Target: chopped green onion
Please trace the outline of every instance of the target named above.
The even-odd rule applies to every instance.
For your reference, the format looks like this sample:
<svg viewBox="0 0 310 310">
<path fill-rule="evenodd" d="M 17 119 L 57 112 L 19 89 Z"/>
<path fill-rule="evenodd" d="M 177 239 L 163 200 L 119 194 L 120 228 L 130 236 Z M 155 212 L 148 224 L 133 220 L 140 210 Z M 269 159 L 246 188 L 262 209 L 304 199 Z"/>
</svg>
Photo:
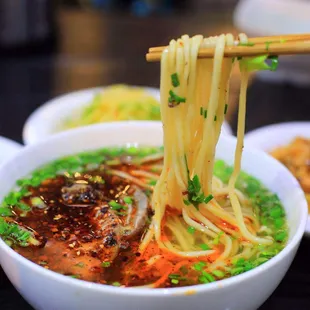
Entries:
<svg viewBox="0 0 310 310">
<path fill-rule="evenodd" d="M 203 115 L 203 107 L 200 107 L 200 115 Z"/>
<path fill-rule="evenodd" d="M 170 107 L 174 107 L 180 104 L 180 103 L 184 103 L 186 102 L 186 98 L 176 95 L 171 89 L 169 92 L 169 94 L 170 96 L 168 100 L 168 106 Z"/>
<path fill-rule="evenodd" d="M 113 282 L 112 285 L 118 287 L 122 285 L 118 282 Z"/>
<path fill-rule="evenodd" d="M 210 274 L 204 271 L 202 271 L 202 275 L 207 278 L 209 282 L 215 282 L 215 278 Z"/>
<path fill-rule="evenodd" d="M 133 202 L 131 197 L 127 196 L 123 198 L 124 202 L 128 204 L 132 204 L 132 202 Z"/>
<path fill-rule="evenodd" d="M 270 217 L 275 218 L 275 219 L 280 217 L 283 216 L 283 209 L 279 206 L 275 206 L 277 207 L 272 208 L 269 213 Z"/>
<path fill-rule="evenodd" d="M 80 278 L 80 275 L 69 275 L 69 277 L 77 279 Z"/>
<path fill-rule="evenodd" d="M 235 260 L 234 261 L 233 259 L 232 264 L 239 267 L 244 265 L 245 261 L 245 259 L 244 258 L 240 258 Z"/>
<path fill-rule="evenodd" d="M 24 203 L 19 203 L 21 202 L 17 203 L 17 206 L 20 210 L 25 211 L 30 211 L 31 209 L 31 207 Z"/>
<path fill-rule="evenodd" d="M 265 70 L 275 71 L 277 69 L 278 65 L 278 57 L 276 56 L 260 55 L 262 56 L 253 57 L 249 57 L 243 58 L 240 62 L 240 66 L 246 70 L 250 72 L 250 71 Z M 265 62 L 267 59 L 271 60 L 271 64 L 269 65 Z"/>
<path fill-rule="evenodd" d="M 178 274 L 170 274 L 168 277 L 171 279 L 176 279 L 180 278 L 180 275 Z"/>
<path fill-rule="evenodd" d="M 215 122 L 217 120 L 217 116 L 215 114 L 214 119 Z"/>
<path fill-rule="evenodd" d="M 281 242 L 285 240 L 287 236 L 287 232 L 285 231 L 280 231 L 276 233 L 274 237 L 276 241 L 281 241 Z"/>
<path fill-rule="evenodd" d="M 228 104 L 225 104 L 224 111 L 225 116 L 226 115 L 228 108 Z"/>
<path fill-rule="evenodd" d="M 230 271 L 231 275 L 234 275 L 232 276 L 237 275 L 243 273 L 245 271 L 243 267 L 237 267 L 235 268 L 234 268 Z"/>
<path fill-rule="evenodd" d="M 211 248 L 206 244 L 200 244 L 199 246 L 202 250 L 207 251 L 207 250 L 211 250 L 213 248 Z"/>
<path fill-rule="evenodd" d="M 110 205 L 112 210 L 114 210 L 127 209 L 127 207 L 120 204 L 113 200 L 109 202 L 109 206 Z"/>
<path fill-rule="evenodd" d="M 107 268 L 110 267 L 111 263 L 109 262 L 102 262 L 101 265 L 103 268 Z"/>
<path fill-rule="evenodd" d="M 185 199 L 183 199 L 184 204 L 188 206 L 192 203 L 188 200 L 186 199 Z"/>
<path fill-rule="evenodd" d="M 13 215 L 12 210 L 8 207 L 4 206 L 6 207 L 0 207 L 0 216 L 6 217 L 7 216 L 11 216 Z"/>
<path fill-rule="evenodd" d="M 221 231 L 217 236 L 217 237 L 214 238 L 213 243 L 214 245 L 218 245 L 221 237 L 221 236 L 225 233 Z"/>
<path fill-rule="evenodd" d="M 178 87 L 180 84 L 179 80 L 178 75 L 179 74 L 175 73 L 171 75 L 171 78 L 172 84 L 174 87 Z"/>
<path fill-rule="evenodd" d="M 281 218 L 276 218 L 274 221 L 274 225 L 276 228 L 280 228 L 284 225 L 285 221 L 283 217 L 279 217 Z"/>
<path fill-rule="evenodd" d="M 191 267 L 195 270 L 198 271 L 202 271 L 203 267 L 207 266 L 206 265 L 206 263 L 201 261 L 196 263 Z"/>
<path fill-rule="evenodd" d="M 204 110 L 204 117 L 206 120 L 207 116 L 207 110 Z"/>
<path fill-rule="evenodd" d="M 225 274 L 223 271 L 219 270 L 215 270 L 211 272 L 213 273 L 212 274 L 218 278 L 222 278 L 226 275 Z"/>
<path fill-rule="evenodd" d="M 266 41 L 265 43 L 266 49 L 266 51 L 269 51 L 269 47 L 271 43 L 274 43 L 271 41 Z"/>
<path fill-rule="evenodd" d="M 187 229 L 188 233 L 193 234 L 194 234 L 196 230 L 193 226 L 189 226 Z"/>
<path fill-rule="evenodd" d="M 209 194 L 208 196 L 204 198 L 204 203 L 207 204 L 208 203 L 214 198 L 212 194 Z"/>
<path fill-rule="evenodd" d="M 207 277 L 203 276 L 201 276 L 197 279 L 199 279 L 199 282 L 205 284 L 210 282 L 208 280 Z"/>
<path fill-rule="evenodd" d="M 157 181 L 158 180 L 150 180 L 149 183 L 149 185 L 154 186 L 156 185 Z"/>
<path fill-rule="evenodd" d="M 176 279 L 172 279 L 171 282 L 173 284 L 178 284 L 179 282 L 180 281 Z"/>
</svg>

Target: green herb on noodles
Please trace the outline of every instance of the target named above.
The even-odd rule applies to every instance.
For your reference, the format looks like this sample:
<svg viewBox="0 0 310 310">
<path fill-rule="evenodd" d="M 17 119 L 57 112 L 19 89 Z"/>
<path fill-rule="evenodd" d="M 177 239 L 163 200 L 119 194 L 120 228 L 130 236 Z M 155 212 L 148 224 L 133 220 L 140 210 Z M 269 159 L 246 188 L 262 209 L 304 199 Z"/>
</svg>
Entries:
<svg viewBox="0 0 310 310">
<path fill-rule="evenodd" d="M 179 78 L 177 73 L 175 73 L 171 75 L 171 78 L 172 84 L 174 87 L 178 87 L 180 85 Z"/>
</svg>

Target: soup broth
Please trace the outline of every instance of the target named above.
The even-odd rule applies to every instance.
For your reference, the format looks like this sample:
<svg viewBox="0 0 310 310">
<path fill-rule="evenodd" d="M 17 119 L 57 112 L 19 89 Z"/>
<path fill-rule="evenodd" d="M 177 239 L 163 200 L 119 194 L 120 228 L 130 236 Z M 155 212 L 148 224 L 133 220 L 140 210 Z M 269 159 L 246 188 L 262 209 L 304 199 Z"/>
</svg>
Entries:
<svg viewBox="0 0 310 310">
<path fill-rule="evenodd" d="M 259 226 L 258 236 L 270 236 L 274 242 L 270 245 L 253 245 L 242 237 L 237 228 L 221 219 L 221 224 L 232 244 L 232 255 L 223 261 L 219 258 L 224 249 L 220 241 L 222 233 L 214 237 L 211 241 L 199 236 L 199 231 L 194 227 L 181 222 L 181 215 L 168 206 L 164 221 L 180 221 L 180 227 L 189 240 L 195 240 L 195 246 L 204 250 L 214 250 L 213 255 L 185 258 L 171 253 L 151 240 L 145 249 L 141 250 L 141 243 L 149 232 L 153 214 L 150 202 L 152 192 L 163 166 L 163 155 L 162 148 L 127 147 L 123 148 L 108 148 L 71 156 L 57 160 L 38 169 L 26 178 L 18 180 L 16 189 L 6 196 L 0 208 L 0 234 L 7 244 L 20 254 L 44 268 L 72 277 L 88 281 L 116 286 L 177 287 L 211 282 L 242 273 L 264 263 L 282 250 L 286 243 L 288 234 L 284 210 L 277 196 L 269 192 L 259 181 L 243 172 L 239 176 L 236 187 L 246 198 L 246 206 L 253 216 L 244 219 L 253 222 L 253 227 Z M 224 183 L 228 182 L 233 169 L 221 161 L 216 161 L 213 174 Z M 176 244 L 180 242 L 171 232 L 172 227 L 163 225 L 162 237 Z M 226 197 L 217 196 L 217 200 L 225 204 Z"/>
</svg>

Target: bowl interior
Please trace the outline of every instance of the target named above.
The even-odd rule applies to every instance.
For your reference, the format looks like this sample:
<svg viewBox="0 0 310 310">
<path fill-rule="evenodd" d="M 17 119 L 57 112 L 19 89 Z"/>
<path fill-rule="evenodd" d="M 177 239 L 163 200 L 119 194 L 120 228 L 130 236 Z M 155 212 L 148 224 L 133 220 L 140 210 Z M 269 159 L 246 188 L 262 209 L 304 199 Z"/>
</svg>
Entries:
<svg viewBox="0 0 310 310">
<path fill-rule="evenodd" d="M 0 201 L 14 186 L 15 181 L 21 177 L 26 175 L 43 164 L 60 157 L 84 151 L 98 149 L 106 146 L 127 145 L 162 146 L 162 127 L 161 123 L 155 122 L 120 122 L 114 123 L 102 124 L 81 128 L 54 136 L 43 142 L 25 148 L 4 166 L 0 168 L 0 178 L 5 181 L 0 188 Z M 243 154 L 242 169 L 260 180 L 268 188 L 279 195 L 286 211 L 290 230 L 290 235 L 288 244 L 284 250 L 274 258 L 262 266 L 255 268 L 254 270 L 238 276 L 238 279 L 249 277 L 252 272 L 258 272 L 259 267 L 266 268 L 274 264 L 290 251 L 294 247 L 298 244 L 304 231 L 307 214 L 307 207 L 304 195 L 297 181 L 284 166 L 269 156 L 259 151 L 245 149 Z M 229 164 L 233 163 L 234 158 L 235 138 L 228 136 L 222 136 L 218 144 L 216 156 Z M 0 241 L 0 251 L 4 250 L 9 252 L 9 249 L 1 239 Z M 222 281 L 224 283 L 234 283 L 236 276 Z M 32 269 L 39 268 L 41 273 L 51 273 L 43 268 L 37 266 Z M 213 288 L 212 284 L 209 286 L 203 286 L 199 285 L 199 289 Z M 154 290 L 148 290 L 148 294 L 153 294 Z M 184 292 L 186 288 L 175 289 Z M 22 258 L 18 258 L 22 263 L 26 260 Z M 102 289 L 106 287 L 101 285 Z"/>
</svg>

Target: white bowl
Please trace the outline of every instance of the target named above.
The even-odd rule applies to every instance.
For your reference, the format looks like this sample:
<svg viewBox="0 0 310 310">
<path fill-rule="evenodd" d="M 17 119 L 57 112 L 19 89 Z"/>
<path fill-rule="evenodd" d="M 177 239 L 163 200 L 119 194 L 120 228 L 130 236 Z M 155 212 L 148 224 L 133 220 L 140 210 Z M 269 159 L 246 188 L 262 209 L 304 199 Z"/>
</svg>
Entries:
<svg viewBox="0 0 310 310">
<path fill-rule="evenodd" d="M 7 138 L 3 137 L 0 136 L 0 165 L 10 158 L 12 158 L 15 154 L 17 152 L 22 148 L 22 145 L 14 141 Z"/>
<path fill-rule="evenodd" d="M 288 122 L 286 123 L 280 123 L 262 127 L 255 130 L 251 131 L 245 135 L 245 145 L 249 147 L 257 148 L 266 152 L 269 152 L 278 147 L 284 146 L 290 143 L 294 138 L 298 136 L 303 137 L 310 139 L 310 122 Z M 308 215 L 308 219 L 305 231 L 306 235 L 310 236 L 310 215 Z"/>
<path fill-rule="evenodd" d="M 245 149 L 242 168 L 246 171 L 260 180 L 272 191 L 278 194 L 286 211 L 290 229 L 288 244 L 279 254 L 264 264 L 246 273 L 217 282 L 189 287 L 163 289 L 121 288 L 91 283 L 67 277 L 45 269 L 22 257 L 0 240 L 0 262 L 3 269 L 15 287 L 34 308 L 40 310 L 53 310 L 57 309 L 74 310 L 118 310 L 122 309 L 131 310 L 150 310 L 171 309 L 186 310 L 190 309 L 201 310 L 246 310 L 258 308 L 270 295 L 284 276 L 294 257 L 304 232 L 307 215 L 307 207 L 304 195 L 297 181 L 283 165 L 262 152 Z M 5 180 L 0 189 L 0 201 L 12 188 L 16 180 L 43 164 L 65 155 L 110 146 L 129 144 L 156 146 L 162 145 L 162 125 L 158 122 L 123 122 L 102 124 L 81 128 L 56 135 L 40 143 L 26 147 L 13 159 L 0 169 L 0 179 Z M 217 158 L 221 158 L 229 164 L 233 163 L 236 141 L 234 137 L 228 136 L 222 136 L 217 147 Z"/>
<path fill-rule="evenodd" d="M 299 0 L 240 0 L 234 12 L 234 23 L 240 30 L 246 32 L 250 37 L 292 34 L 310 33 L 310 5 L 309 1 Z M 261 79 L 277 82 L 290 82 L 295 84 L 310 85 L 310 55 L 299 55 L 297 56 L 281 56 L 278 68 L 276 72 L 260 71 L 256 73 Z"/>
<path fill-rule="evenodd" d="M 66 119 L 72 115 L 78 115 L 83 109 L 83 108 L 89 104 L 97 93 L 104 91 L 105 87 L 98 87 L 96 88 L 87 89 L 70 93 L 57 97 L 47 102 L 33 112 L 27 120 L 23 129 L 23 139 L 25 144 L 32 144 L 44 140 L 49 136 L 58 133 L 59 127 L 63 124 Z M 158 88 L 143 87 L 146 92 L 153 96 L 159 101 L 160 99 L 160 92 Z M 226 121 L 222 128 L 222 132 L 226 134 L 232 134 L 232 130 Z"/>
</svg>

